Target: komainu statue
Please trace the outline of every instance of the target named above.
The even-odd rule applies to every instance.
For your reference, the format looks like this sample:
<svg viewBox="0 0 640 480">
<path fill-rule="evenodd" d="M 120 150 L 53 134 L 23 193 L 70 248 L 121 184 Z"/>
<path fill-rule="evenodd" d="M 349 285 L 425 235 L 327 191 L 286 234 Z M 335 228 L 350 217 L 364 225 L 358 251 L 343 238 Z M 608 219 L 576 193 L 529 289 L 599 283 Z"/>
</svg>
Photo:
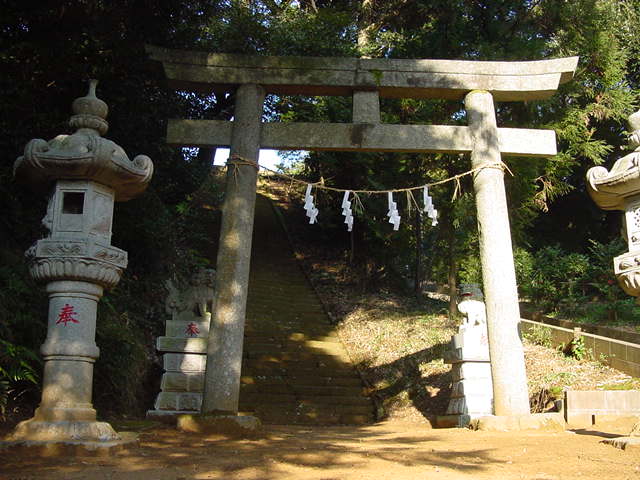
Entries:
<svg viewBox="0 0 640 480">
<path fill-rule="evenodd" d="M 165 303 L 166 312 L 172 316 L 172 320 L 193 320 L 193 316 L 209 321 L 213 306 L 214 292 L 214 288 L 216 273 L 214 269 L 201 268 L 189 279 L 188 283 L 184 283 L 180 282 L 174 278 L 164 282 L 169 294 Z"/>
</svg>

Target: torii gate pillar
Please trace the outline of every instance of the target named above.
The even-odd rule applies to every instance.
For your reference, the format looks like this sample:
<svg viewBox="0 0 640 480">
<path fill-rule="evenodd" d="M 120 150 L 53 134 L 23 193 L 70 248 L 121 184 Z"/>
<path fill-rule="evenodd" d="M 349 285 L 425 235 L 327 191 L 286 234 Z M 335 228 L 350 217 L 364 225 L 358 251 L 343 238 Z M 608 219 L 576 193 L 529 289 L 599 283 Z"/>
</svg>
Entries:
<svg viewBox="0 0 640 480">
<path fill-rule="evenodd" d="M 243 84 L 237 88 L 233 127 L 231 137 L 229 167 L 227 171 L 225 199 L 222 210 L 222 221 L 217 260 L 216 289 L 215 303 L 211 320 L 210 335 L 217 341 L 208 343 L 206 364 L 214 367 L 206 369 L 202 413 L 221 413 L 236 414 L 238 409 L 244 329 L 254 216 L 261 126 L 265 90 L 260 86 L 253 84 Z"/>
<path fill-rule="evenodd" d="M 474 143 L 471 155 L 472 168 L 495 164 L 495 168 L 485 167 L 474 173 L 474 185 L 484 291 L 487 314 L 487 323 L 493 385 L 494 415 L 521 415 L 529 413 L 529 403 L 522 343 L 518 333 L 520 315 L 505 188 L 503 170 L 498 166 L 501 162 L 493 96 L 487 91 L 474 90 L 465 96 L 465 104 L 469 126 Z"/>
</svg>

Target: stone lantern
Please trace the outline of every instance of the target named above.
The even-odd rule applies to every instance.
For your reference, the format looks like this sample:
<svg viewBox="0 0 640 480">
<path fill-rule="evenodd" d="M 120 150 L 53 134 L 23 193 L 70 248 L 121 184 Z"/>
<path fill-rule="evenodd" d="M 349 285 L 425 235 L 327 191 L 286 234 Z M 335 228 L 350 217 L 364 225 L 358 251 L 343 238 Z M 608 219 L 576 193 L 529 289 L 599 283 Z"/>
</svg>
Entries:
<svg viewBox="0 0 640 480">
<path fill-rule="evenodd" d="M 39 192 L 51 194 L 44 222 L 50 234 L 36 243 L 25 252 L 32 277 L 45 285 L 49 298 L 48 327 L 46 339 L 40 350 L 44 358 L 43 388 L 41 402 L 32 419 L 20 423 L 7 440 L 14 441 L 91 444 L 93 449 L 123 441 L 108 423 L 96 421 L 96 412 L 92 406 L 93 364 L 100 354 L 95 339 L 97 305 L 105 289 L 115 287 L 127 265 L 127 252 L 111 246 L 112 221 L 114 201 L 126 201 L 143 192 L 152 176 L 153 165 L 149 157 L 140 154 L 131 161 L 120 146 L 102 137 L 107 131 L 107 105 L 95 96 L 96 81 L 91 81 L 88 95 L 74 100 L 70 126 L 77 129 L 72 135 L 60 135 L 48 142 L 35 138 L 26 144 L 24 156 L 18 158 L 14 166 L 14 178 Z"/>
<path fill-rule="evenodd" d="M 640 303 L 640 110 L 629 117 L 629 122 L 632 132 L 629 138 L 629 147 L 635 150 L 616 161 L 610 171 L 601 166 L 590 168 L 587 173 L 587 188 L 591 197 L 598 206 L 605 210 L 621 210 L 625 212 L 624 232 L 628 245 L 629 251 L 619 256 L 614 258 L 614 271 L 619 283 L 626 293 L 632 296 L 639 297 L 635 300 Z"/>
</svg>

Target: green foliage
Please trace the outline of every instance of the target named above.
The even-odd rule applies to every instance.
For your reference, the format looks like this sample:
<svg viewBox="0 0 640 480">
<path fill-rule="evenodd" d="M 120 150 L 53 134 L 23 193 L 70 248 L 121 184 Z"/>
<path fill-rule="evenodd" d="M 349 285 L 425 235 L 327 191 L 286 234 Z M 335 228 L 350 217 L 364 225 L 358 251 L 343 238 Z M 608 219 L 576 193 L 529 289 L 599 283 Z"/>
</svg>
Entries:
<svg viewBox="0 0 640 480">
<path fill-rule="evenodd" d="M 574 358 L 579 361 L 585 360 L 590 358 L 593 356 L 591 350 L 587 348 L 584 341 L 584 337 L 580 336 L 573 339 L 567 344 L 563 343 L 557 348 L 561 351 L 567 356 Z"/>
<path fill-rule="evenodd" d="M 523 336 L 525 338 L 533 344 L 543 346 L 548 348 L 552 348 L 552 341 L 551 330 L 547 327 L 540 325 L 531 325 Z"/>
<path fill-rule="evenodd" d="M 530 298 L 546 309 L 553 308 L 560 302 L 567 303 L 583 297 L 583 289 L 586 276 L 589 271 L 589 260 L 587 256 L 576 253 L 567 253 L 557 246 L 549 246 L 534 253 L 532 264 L 520 271 L 519 282 L 521 295 Z M 529 276 L 525 276 L 527 272 L 529 269 Z"/>
<path fill-rule="evenodd" d="M 133 311 L 117 312 L 122 306 L 109 298 L 106 302 L 101 302 L 96 331 L 96 343 L 100 346 L 101 356 L 94 366 L 94 403 L 98 411 L 104 414 L 119 412 L 130 414 L 143 414 L 145 405 L 149 406 L 148 377 L 151 359 L 148 354 L 149 347 L 148 343 L 152 337 L 142 322 L 135 320 Z"/>
<path fill-rule="evenodd" d="M 40 366 L 40 361 L 35 352 L 25 347 L 13 344 L 7 341 L 0 339 L 0 420 L 4 420 L 7 412 L 7 406 L 10 400 L 14 402 L 21 396 L 30 391 L 37 390 L 38 376 L 36 369 Z"/>
</svg>

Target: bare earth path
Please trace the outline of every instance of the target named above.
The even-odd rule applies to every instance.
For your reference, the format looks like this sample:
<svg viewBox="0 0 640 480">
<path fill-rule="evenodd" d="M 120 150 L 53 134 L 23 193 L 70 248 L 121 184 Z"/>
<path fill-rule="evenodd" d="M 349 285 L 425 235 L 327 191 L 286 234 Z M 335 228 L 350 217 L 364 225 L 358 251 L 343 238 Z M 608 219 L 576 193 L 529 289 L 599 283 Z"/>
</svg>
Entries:
<svg viewBox="0 0 640 480">
<path fill-rule="evenodd" d="M 640 479 L 640 449 L 623 451 L 600 443 L 605 432 L 517 433 L 476 432 L 464 429 L 430 429 L 422 424 L 388 423 L 370 426 L 342 427 L 268 426 L 266 438 L 255 440 L 232 440 L 220 437 L 179 433 L 171 428 L 154 429 L 141 434 L 141 446 L 111 457 L 41 458 L 26 455 L 0 454 L 0 479 L 26 480 L 37 479 L 142 479 L 146 480 L 227 479 L 296 479 L 315 480 L 370 479 L 528 479 L 532 480 L 569 479 Z"/>
</svg>

